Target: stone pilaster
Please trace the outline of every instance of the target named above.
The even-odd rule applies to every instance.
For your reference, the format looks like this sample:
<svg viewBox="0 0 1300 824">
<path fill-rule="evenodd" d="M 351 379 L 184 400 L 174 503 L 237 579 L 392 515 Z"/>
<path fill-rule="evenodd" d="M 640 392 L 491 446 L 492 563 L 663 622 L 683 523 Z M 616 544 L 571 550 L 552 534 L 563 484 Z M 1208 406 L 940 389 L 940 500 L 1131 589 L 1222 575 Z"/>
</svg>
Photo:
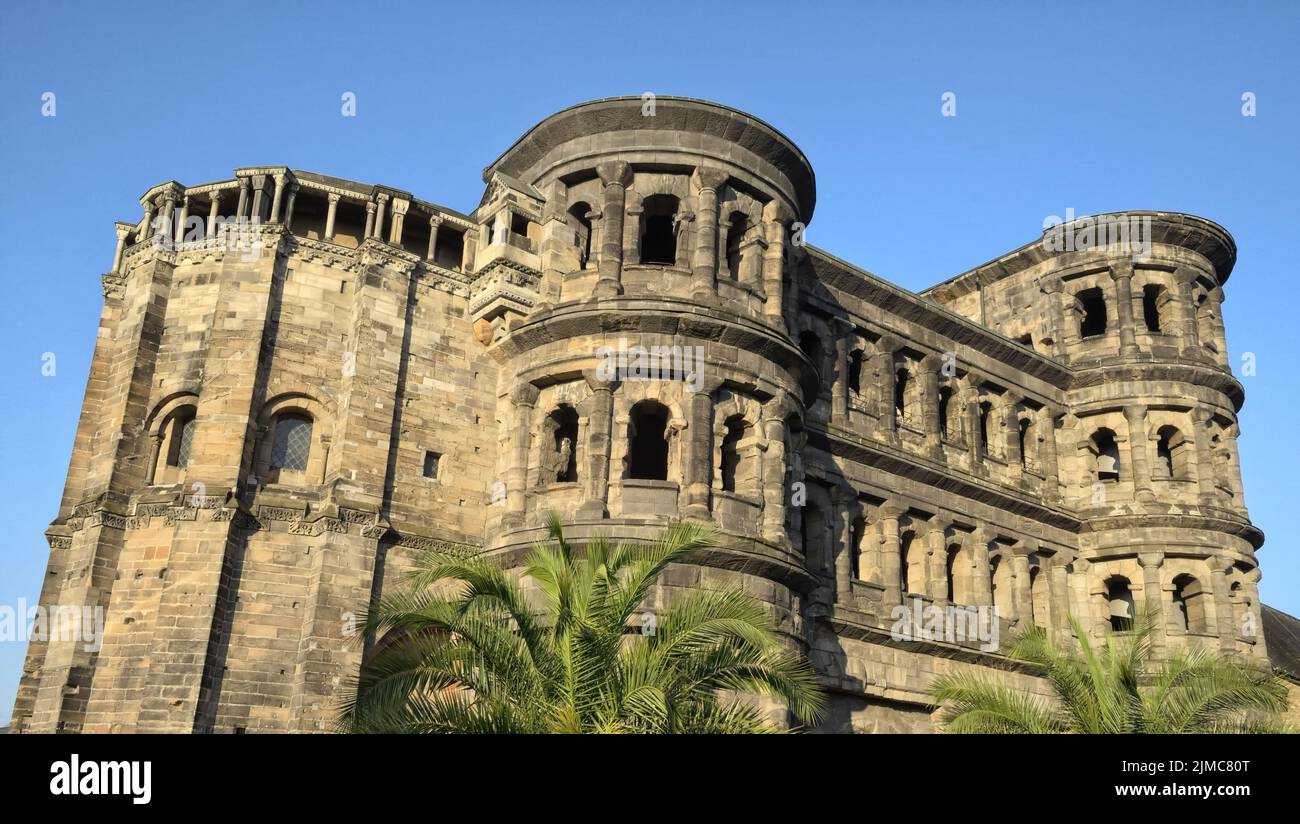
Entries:
<svg viewBox="0 0 1300 824">
<path fill-rule="evenodd" d="M 579 518 L 587 519 L 602 519 L 608 517 L 608 503 L 613 420 L 613 394 L 618 382 L 603 380 L 592 370 L 582 373 L 593 394 L 591 401 L 588 427 L 587 454 L 590 468 L 585 500 L 578 511 Z"/>
<path fill-rule="evenodd" d="M 1125 407 L 1124 412 L 1128 427 L 1128 438 L 1130 471 L 1137 499 L 1144 502 L 1154 501 L 1154 494 L 1151 487 L 1151 471 L 1147 447 L 1149 440 L 1146 421 L 1146 410 L 1144 406 L 1133 404 Z"/>
<path fill-rule="evenodd" d="M 784 266 L 786 228 L 790 218 L 788 210 L 778 200 L 772 200 L 763 209 L 763 230 L 767 240 L 762 259 L 762 281 L 765 294 L 764 315 L 772 323 L 784 318 L 785 311 Z"/>
<path fill-rule="evenodd" d="M 1111 269 L 1111 275 L 1115 286 L 1117 323 L 1119 328 L 1120 354 L 1124 357 L 1130 357 L 1139 353 L 1136 342 L 1133 307 L 1132 280 L 1134 269 L 1131 260 L 1124 260 L 1115 264 Z"/>
<path fill-rule="evenodd" d="M 510 431 L 510 462 L 507 472 L 507 512 L 504 524 L 507 528 L 517 528 L 523 525 L 526 508 L 526 482 L 534 412 L 539 393 L 538 388 L 529 382 L 521 382 L 510 391 L 510 399 L 513 421 Z"/>
<path fill-rule="evenodd" d="M 327 204 L 328 202 L 326 221 L 324 233 L 324 239 L 328 241 L 332 241 L 334 237 L 337 208 L 340 199 L 340 195 L 336 193 L 327 193 Z"/>
</svg>

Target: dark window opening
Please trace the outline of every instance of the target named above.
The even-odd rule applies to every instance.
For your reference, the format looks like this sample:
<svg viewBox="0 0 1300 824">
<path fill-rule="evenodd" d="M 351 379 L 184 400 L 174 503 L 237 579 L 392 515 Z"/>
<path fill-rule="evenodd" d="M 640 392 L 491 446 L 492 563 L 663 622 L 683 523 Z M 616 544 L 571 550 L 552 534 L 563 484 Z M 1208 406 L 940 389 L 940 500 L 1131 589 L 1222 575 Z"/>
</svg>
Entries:
<svg viewBox="0 0 1300 824">
<path fill-rule="evenodd" d="M 725 422 L 725 432 L 721 448 L 721 462 L 722 486 L 724 491 L 735 492 L 737 471 L 742 459 L 739 449 L 739 444 L 747 436 L 749 427 L 745 420 L 739 416 L 733 416 Z"/>
<path fill-rule="evenodd" d="M 946 598 L 951 603 L 956 601 L 955 594 L 955 570 L 959 555 L 959 548 L 955 547 L 950 547 L 947 555 L 945 568 L 946 582 Z"/>
<path fill-rule="evenodd" d="M 988 426 L 990 416 L 992 408 L 991 402 L 985 401 L 979 404 L 978 409 L 979 413 L 978 420 L 978 432 L 979 440 L 978 444 L 981 451 L 987 454 L 989 445 Z"/>
<path fill-rule="evenodd" d="M 1083 313 L 1080 322 L 1080 334 L 1083 339 L 1102 335 L 1107 331 L 1107 322 L 1106 305 L 1104 295 L 1100 288 L 1090 288 L 1080 292 L 1077 297 L 1081 304 Z"/>
<path fill-rule="evenodd" d="M 1108 613 L 1111 629 L 1116 632 L 1126 632 L 1132 630 L 1134 615 L 1134 602 L 1127 579 L 1121 578 L 1113 578 L 1107 582 Z"/>
<path fill-rule="evenodd" d="M 894 402 L 896 417 L 899 421 L 903 420 L 906 414 L 906 405 L 909 376 L 907 369 L 898 369 L 895 374 L 894 391 Z"/>
<path fill-rule="evenodd" d="M 847 383 L 849 391 L 855 394 L 861 394 L 861 377 L 863 366 L 863 352 L 860 350 L 854 350 L 849 354 L 848 365 Z"/>
<path fill-rule="evenodd" d="M 677 242 L 674 224 L 674 217 L 678 209 L 678 199 L 670 195 L 654 195 L 645 199 L 643 206 L 643 227 L 641 243 L 641 262 L 646 264 L 671 265 L 676 264 Z"/>
<path fill-rule="evenodd" d="M 422 474 L 424 478 L 436 479 L 438 475 L 441 456 L 439 453 L 432 451 L 426 451 L 424 458 Z"/>
<path fill-rule="evenodd" d="M 668 447 L 666 436 L 668 418 L 668 410 L 660 404 L 646 400 L 633 408 L 629 423 L 628 477 L 633 479 L 656 480 L 662 481 L 667 480 Z"/>
<path fill-rule="evenodd" d="M 1154 284 L 1147 284 L 1143 290 L 1143 313 L 1146 329 L 1150 332 L 1157 333 L 1161 332 L 1160 314 L 1158 303 L 1162 290 L 1161 286 Z"/>
<path fill-rule="evenodd" d="M 1026 333 L 1016 338 L 1016 341 L 1024 346 L 1032 348 L 1033 344 L 1032 334 Z"/>
<path fill-rule="evenodd" d="M 905 594 L 912 592 L 911 586 L 921 583 L 913 578 L 911 569 L 912 563 L 912 547 L 914 539 L 914 533 L 908 532 L 903 535 L 900 545 L 900 554 L 899 575 L 900 593 Z"/>
<path fill-rule="evenodd" d="M 732 214 L 726 236 L 726 262 L 727 270 L 732 280 L 739 280 L 741 263 L 741 247 L 749 227 L 748 217 L 742 213 L 737 212 Z"/>
<path fill-rule="evenodd" d="M 591 256 L 592 224 L 587 215 L 592 212 L 590 205 L 585 202 L 579 202 L 570 207 L 568 211 L 567 223 L 574 232 L 575 246 L 578 251 L 580 268 L 585 268 Z"/>
<path fill-rule="evenodd" d="M 434 263 L 446 269 L 461 270 L 464 251 L 464 232 L 450 227 L 445 223 L 439 227 L 435 248 Z"/>
<path fill-rule="evenodd" d="M 1020 418 L 1018 424 L 1018 439 L 1020 462 L 1022 467 L 1026 466 L 1027 461 L 1026 446 L 1030 425 L 1029 419 L 1025 418 Z"/>
<path fill-rule="evenodd" d="M 1114 433 L 1108 429 L 1100 429 L 1092 437 L 1096 458 L 1097 481 L 1115 481 L 1119 480 L 1120 464 L 1120 456 Z"/>
<path fill-rule="evenodd" d="M 562 405 L 549 414 L 550 424 L 554 429 L 553 440 L 554 457 L 552 468 L 555 480 L 559 482 L 574 482 L 578 480 L 577 468 L 576 445 L 578 441 L 578 414 L 572 406 Z"/>
<path fill-rule="evenodd" d="M 167 465 L 179 468 L 186 468 L 189 464 L 195 429 L 195 410 L 191 407 L 175 414 L 172 419 L 167 458 Z"/>
<path fill-rule="evenodd" d="M 518 213 L 510 212 L 510 233 L 516 237 L 527 238 L 530 222 L 527 217 Z"/>
<path fill-rule="evenodd" d="M 940 433 L 942 438 L 946 439 L 950 439 L 949 423 L 949 409 L 954 393 L 951 387 L 944 386 L 940 388 L 939 393 L 938 412 Z"/>
</svg>

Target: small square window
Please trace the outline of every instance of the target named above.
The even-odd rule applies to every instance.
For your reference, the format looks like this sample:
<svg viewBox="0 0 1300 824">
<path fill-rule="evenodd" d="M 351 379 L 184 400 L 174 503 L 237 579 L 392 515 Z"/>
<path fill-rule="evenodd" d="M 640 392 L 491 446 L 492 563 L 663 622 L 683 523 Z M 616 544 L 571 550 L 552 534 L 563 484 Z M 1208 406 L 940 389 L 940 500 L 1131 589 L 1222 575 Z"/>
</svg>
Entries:
<svg viewBox="0 0 1300 824">
<path fill-rule="evenodd" d="M 441 458 L 441 454 L 431 451 L 426 451 L 423 466 L 423 477 L 434 479 L 438 478 L 439 464 Z"/>
</svg>

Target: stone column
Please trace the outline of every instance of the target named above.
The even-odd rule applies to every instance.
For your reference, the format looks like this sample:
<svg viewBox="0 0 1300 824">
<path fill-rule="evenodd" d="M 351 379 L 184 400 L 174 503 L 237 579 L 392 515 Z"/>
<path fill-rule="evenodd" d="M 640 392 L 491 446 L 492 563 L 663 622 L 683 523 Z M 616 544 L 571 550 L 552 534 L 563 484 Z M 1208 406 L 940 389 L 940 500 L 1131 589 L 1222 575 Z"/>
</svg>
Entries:
<svg viewBox="0 0 1300 824">
<path fill-rule="evenodd" d="M 1039 460 L 1042 473 L 1044 477 L 1043 496 L 1050 504 L 1060 500 L 1060 487 L 1056 432 L 1056 419 L 1061 412 L 1053 406 L 1044 406 L 1039 410 L 1035 433 L 1039 447 Z"/>
<path fill-rule="evenodd" d="M 943 460 L 942 435 L 940 424 L 939 395 L 939 371 L 941 364 L 940 358 L 932 354 L 928 354 L 920 361 L 921 420 L 926 442 L 926 448 L 931 458 L 937 460 Z"/>
<path fill-rule="evenodd" d="M 389 243 L 395 246 L 400 246 L 403 232 L 404 218 L 409 206 L 409 201 L 399 198 L 393 200 L 392 218 L 389 239 Z"/>
<path fill-rule="evenodd" d="M 526 495 L 528 460 L 534 411 L 539 392 L 538 388 L 529 382 L 524 382 L 515 386 L 510 395 L 514 418 L 510 446 L 510 463 L 507 473 L 507 511 L 504 521 L 507 528 L 518 528 L 523 525 L 526 511 Z"/>
<path fill-rule="evenodd" d="M 587 450 L 589 468 L 585 502 L 578 509 L 578 516 L 585 519 L 602 519 L 608 517 L 608 504 L 613 418 L 613 394 L 618 382 L 602 380 L 594 370 L 583 371 L 583 376 L 593 394 L 588 419 Z"/>
<path fill-rule="evenodd" d="M 206 231 L 206 238 L 210 240 L 215 238 L 222 194 L 221 190 L 215 190 L 210 193 L 210 203 Z"/>
<path fill-rule="evenodd" d="M 139 234 L 139 240 L 146 240 L 151 237 L 154 229 L 154 222 L 156 211 L 156 207 L 153 202 L 148 202 L 144 204 L 144 213 L 143 226 Z"/>
<path fill-rule="evenodd" d="M 848 347 L 847 335 L 851 327 L 839 320 L 834 320 L 828 325 L 834 337 L 835 378 L 832 385 L 831 419 L 847 428 L 849 419 L 848 412 Z"/>
<path fill-rule="evenodd" d="M 764 405 L 762 423 L 763 430 L 762 455 L 763 491 L 762 531 L 764 540 L 783 547 L 788 541 L 785 525 L 786 517 L 786 488 L 787 460 L 785 435 L 786 419 L 792 411 L 792 403 L 784 393 Z"/>
<path fill-rule="evenodd" d="M 157 474 L 157 468 L 163 443 L 164 435 L 162 428 L 150 435 L 150 453 L 149 464 L 146 478 L 149 485 L 156 483 Z"/>
<path fill-rule="evenodd" d="M 1004 452 L 1010 480 L 1014 483 L 1018 483 L 1022 476 L 1023 470 L 1022 458 L 1019 435 L 1019 421 L 1018 406 L 1020 399 L 1018 395 L 1007 391 L 1001 398 L 1000 414 L 1005 446 Z"/>
<path fill-rule="evenodd" d="M 1050 627 L 1052 637 L 1059 643 L 1064 643 L 1071 633 L 1069 622 L 1070 609 L 1069 602 L 1068 567 L 1071 559 L 1067 554 L 1057 551 L 1051 558 L 1046 571 L 1039 574 L 1050 574 Z"/>
<path fill-rule="evenodd" d="M 297 193 L 299 188 L 297 184 L 291 184 L 288 189 L 285 206 L 284 215 L 282 222 L 287 231 L 291 231 L 292 222 Z"/>
<path fill-rule="evenodd" d="M 1138 353 L 1135 335 L 1132 290 L 1133 265 L 1130 259 L 1116 263 L 1111 269 L 1111 275 L 1115 286 L 1116 298 L 1116 314 L 1119 331 L 1121 356 L 1128 357 Z"/>
<path fill-rule="evenodd" d="M 1062 297 L 1063 285 L 1059 277 L 1047 276 L 1039 280 L 1040 290 L 1045 296 L 1049 322 L 1052 338 L 1052 355 L 1059 358 L 1065 355 L 1065 335 L 1066 323 Z"/>
<path fill-rule="evenodd" d="M 1145 407 L 1134 404 L 1125 407 L 1124 412 L 1128 425 L 1130 471 L 1135 491 L 1135 497 L 1144 502 L 1149 502 L 1155 498 L 1151 486 L 1151 473 L 1147 449 L 1148 436 L 1147 432 Z"/>
<path fill-rule="evenodd" d="M 894 402 L 894 389 L 895 377 L 893 352 L 898 342 L 889 336 L 882 336 L 876 343 L 876 351 L 872 358 L 872 376 L 876 391 L 877 429 L 882 439 L 892 441 L 897 437 L 896 433 L 897 425 Z"/>
<path fill-rule="evenodd" d="M 852 554 L 857 550 L 853 544 L 852 527 L 854 511 L 857 501 L 857 493 L 853 488 L 844 484 L 837 484 L 832 490 L 833 519 L 832 550 L 834 558 L 833 572 L 835 580 L 836 601 L 840 603 L 848 603 L 851 589 L 852 571 Z"/>
<path fill-rule="evenodd" d="M 979 422 L 980 414 L 980 399 L 979 388 L 983 381 L 982 376 L 972 372 L 967 372 L 962 390 L 963 398 L 961 405 L 965 418 L 964 425 L 971 472 L 975 473 L 983 470 L 983 453 L 985 445 L 981 443 Z"/>
<path fill-rule="evenodd" d="M 991 531 L 985 526 L 977 526 L 966 540 L 970 549 L 971 567 L 971 580 L 975 605 L 989 607 L 994 606 L 988 545 L 992 539 Z"/>
<path fill-rule="evenodd" d="M 178 245 L 184 241 L 185 226 L 188 220 L 189 214 L 189 195 L 185 193 L 182 197 L 182 203 L 175 230 L 175 241 Z"/>
<path fill-rule="evenodd" d="M 1209 291 L 1208 302 L 1210 306 L 1210 324 L 1213 332 L 1218 353 L 1216 359 L 1217 363 L 1225 368 L 1229 367 L 1230 359 L 1226 341 L 1225 326 L 1222 315 L 1222 305 L 1224 298 L 1224 291 L 1220 286 Z"/>
<path fill-rule="evenodd" d="M 271 209 L 270 223 L 281 222 L 281 214 L 280 210 L 286 182 L 286 175 L 282 173 L 278 173 L 273 176 L 274 184 L 274 188 Z"/>
<path fill-rule="evenodd" d="M 881 555 L 880 572 L 882 581 L 878 582 L 885 588 L 882 607 L 886 610 L 901 604 L 903 595 L 901 588 L 901 540 L 899 520 L 906 511 L 906 506 L 896 499 L 890 499 L 881 506 L 879 512 Z"/>
<path fill-rule="evenodd" d="M 391 197 L 387 194 L 381 192 L 376 195 L 375 199 L 377 204 L 376 209 L 376 216 L 372 236 L 378 239 L 382 239 L 384 222 L 387 203 Z"/>
<path fill-rule="evenodd" d="M 1038 549 L 1037 541 L 1027 538 L 1022 538 L 1009 550 L 1012 578 L 1012 597 L 1011 602 L 1015 613 L 1013 617 L 1017 624 L 1023 627 L 1033 622 L 1032 595 L 1030 584 L 1030 569 L 1029 556 Z"/>
<path fill-rule="evenodd" d="M 250 180 L 246 177 L 239 178 L 239 197 L 235 217 L 240 220 L 247 215 L 247 209 L 249 198 Z"/>
<path fill-rule="evenodd" d="M 603 185 L 603 226 L 598 280 L 594 291 L 595 297 L 612 297 L 622 294 L 623 236 L 626 187 L 631 184 L 633 175 L 629 163 L 622 161 L 607 161 L 597 165 L 597 172 Z"/>
<path fill-rule="evenodd" d="M 776 322 L 784 318 L 784 300 L 783 272 L 786 225 L 789 219 L 789 212 L 779 200 L 773 200 L 763 207 L 763 230 L 767 241 L 762 260 L 762 281 L 765 294 L 764 315 L 771 322 Z"/>
<path fill-rule="evenodd" d="M 716 294 L 716 279 L 718 267 L 718 251 L 719 223 L 718 190 L 726 183 L 728 176 L 724 171 L 697 167 L 692 178 L 692 184 L 698 191 L 697 199 L 698 205 L 696 212 L 697 224 L 695 253 L 692 264 L 692 296 L 697 299 Z"/>
<path fill-rule="evenodd" d="M 687 433 L 687 459 L 682 469 L 685 492 L 684 516 L 689 518 L 708 521 L 710 512 L 710 497 L 713 475 L 713 456 L 714 450 L 712 421 L 713 413 L 713 391 L 721 384 L 717 382 L 704 381 L 690 399 Z"/>
<path fill-rule="evenodd" d="M 436 248 L 439 230 L 443 220 L 440 216 L 436 215 L 430 217 L 429 223 L 430 231 L 426 260 L 431 262 L 435 261 Z"/>
<path fill-rule="evenodd" d="M 253 195 L 251 209 L 251 217 L 259 221 L 262 221 L 263 207 L 265 196 L 266 175 L 262 174 L 252 175 L 252 187 Z"/>
<path fill-rule="evenodd" d="M 947 531 L 951 524 L 951 517 L 940 513 L 931 518 L 928 523 L 925 535 L 925 567 L 926 580 L 924 592 L 937 602 L 947 600 Z"/>
<path fill-rule="evenodd" d="M 327 199 L 328 205 L 324 235 L 324 239 L 328 241 L 332 241 L 334 236 L 337 207 L 340 199 L 340 195 L 335 193 L 327 193 Z"/>
<path fill-rule="evenodd" d="M 175 214 L 176 192 L 169 190 L 163 196 L 163 204 L 160 216 L 160 229 L 159 233 L 165 242 L 173 240 L 173 226 L 172 224 Z"/>
<path fill-rule="evenodd" d="M 1211 450 L 1209 427 L 1211 412 L 1199 405 L 1192 409 L 1190 415 L 1192 422 L 1192 436 L 1194 452 L 1194 472 L 1197 480 L 1199 496 L 1202 503 L 1213 503 L 1217 495 L 1216 487 L 1214 459 Z"/>
<path fill-rule="evenodd" d="M 623 237 L 623 258 L 624 262 L 640 263 L 642 259 L 641 239 L 642 229 L 642 218 L 644 211 L 641 198 L 632 196 L 625 192 L 625 199 Z"/>
<path fill-rule="evenodd" d="M 1196 271 L 1184 266 L 1175 272 L 1176 305 L 1179 313 L 1178 322 L 1180 326 L 1180 354 L 1184 357 L 1203 358 L 1204 354 L 1199 340 L 1194 293 L 1196 281 Z"/>
<path fill-rule="evenodd" d="M 1152 646 L 1159 650 L 1167 645 L 1167 628 L 1165 624 L 1166 612 L 1163 608 L 1160 570 L 1164 560 L 1162 553 L 1139 553 L 1138 560 L 1143 570 L 1143 584 L 1144 606 L 1149 618 L 1152 622 Z"/>
<path fill-rule="evenodd" d="M 115 224 L 116 243 L 112 266 L 110 271 L 114 273 L 120 273 L 126 240 L 129 235 L 135 228 L 130 224 L 120 222 Z"/>
<path fill-rule="evenodd" d="M 367 215 L 363 233 L 363 242 L 374 234 L 376 209 L 378 208 L 373 200 L 366 203 L 366 211 Z"/>
<path fill-rule="evenodd" d="M 1235 652 L 1238 629 L 1236 625 L 1229 587 L 1226 578 L 1226 572 L 1232 568 L 1232 562 L 1219 557 L 1211 557 L 1207 562 L 1210 567 L 1211 588 L 1214 607 L 1214 613 L 1220 648 L 1226 653 Z"/>
</svg>

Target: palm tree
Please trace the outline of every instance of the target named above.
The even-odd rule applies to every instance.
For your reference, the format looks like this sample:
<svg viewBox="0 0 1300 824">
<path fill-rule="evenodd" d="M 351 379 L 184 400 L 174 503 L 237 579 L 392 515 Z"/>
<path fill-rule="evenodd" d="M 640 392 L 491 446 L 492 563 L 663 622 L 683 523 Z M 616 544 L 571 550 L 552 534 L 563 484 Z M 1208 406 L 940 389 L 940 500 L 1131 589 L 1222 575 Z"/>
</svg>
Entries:
<svg viewBox="0 0 1300 824">
<path fill-rule="evenodd" d="M 1224 657 L 1218 652 L 1202 647 L 1177 650 L 1158 662 L 1152 660 L 1153 619 L 1139 613 L 1129 634 L 1107 633 L 1101 648 L 1096 648 L 1077 620 L 1069 618 L 1079 650 L 1063 649 L 1054 644 L 1041 627 L 1032 626 L 1017 639 L 1010 652 L 1012 658 L 1038 666 L 1056 696 L 1054 703 L 969 673 L 942 676 L 932 683 L 931 695 L 943 708 L 941 723 L 948 733 L 1235 733 L 1284 731 L 1282 716 L 1287 707 L 1287 689 L 1281 680 L 1269 671 Z"/>
<path fill-rule="evenodd" d="M 537 597 L 530 603 L 520 580 L 489 560 L 436 550 L 423 554 L 405 590 L 381 600 L 366 618 L 366 630 L 380 636 L 343 705 L 339 727 L 349 732 L 542 733 L 775 732 L 739 693 L 758 693 L 781 698 L 796 718 L 811 723 L 821 716 L 824 696 L 806 659 L 782 646 L 769 613 L 756 599 L 738 590 L 694 591 L 675 600 L 660 616 L 633 627 L 650 588 L 669 565 L 711 545 L 711 531 L 697 524 L 671 525 L 653 543 L 610 546 L 602 539 L 592 540 L 580 554 L 565 540 L 558 518 L 551 516 L 548 541 L 538 544 L 525 561 L 523 576 L 532 582 Z"/>
</svg>

